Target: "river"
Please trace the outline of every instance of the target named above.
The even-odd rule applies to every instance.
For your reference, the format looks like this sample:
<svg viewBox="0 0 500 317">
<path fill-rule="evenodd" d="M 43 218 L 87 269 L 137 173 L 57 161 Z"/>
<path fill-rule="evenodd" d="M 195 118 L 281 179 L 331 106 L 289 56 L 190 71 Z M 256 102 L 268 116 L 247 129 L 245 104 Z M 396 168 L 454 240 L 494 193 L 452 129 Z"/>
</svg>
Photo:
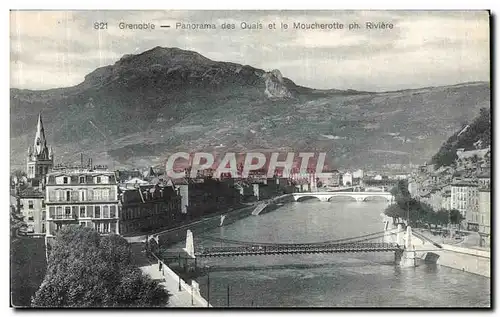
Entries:
<svg viewBox="0 0 500 317">
<path fill-rule="evenodd" d="M 287 255 L 273 256 L 254 256 L 219 258 L 206 258 L 198 260 L 198 266 L 205 266 L 210 273 L 197 279 L 203 296 L 214 306 L 227 306 L 229 293 L 229 305 L 239 307 L 412 307 L 490 307 L 490 279 L 433 264 L 422 263 L 417 268 L 401 268 L 394 263 L 394 253 L 388 253 Z M 203 234 L 221 238 L 246 241 L 288 243 L 318 242 L 362 235 L 383 230 L 381 214 L 386 206 L 385 202 L 362 202 L 341 201 L 331 202 L 307 201 L 287 204 L 272 212 L 245 218 L 229 225 L 215 229 L 208 230 Z M 195 242 L 207 246 L 215 244 L 207 241 L 201 242 L 195 237 Z M 209 275 L 210 295 L 207 289 Z M 179 248 L 180 243 L 172 248 Z"/>
</svg>

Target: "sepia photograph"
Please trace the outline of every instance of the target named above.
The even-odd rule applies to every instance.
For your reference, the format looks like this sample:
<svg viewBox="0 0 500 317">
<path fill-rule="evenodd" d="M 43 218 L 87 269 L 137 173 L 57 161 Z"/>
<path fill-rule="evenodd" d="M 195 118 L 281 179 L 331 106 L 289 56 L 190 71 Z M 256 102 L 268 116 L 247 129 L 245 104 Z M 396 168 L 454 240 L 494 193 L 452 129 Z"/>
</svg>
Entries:
<svg viewBox="0 0 500 317">
<path fill-rule="evenodd" d="M 9 103 L 10 175 L 10 308 L 248 308 L 491 308 L 491 98 L 490 41 L 491 12 L 487 10 L 397 10 L 10 10 L 10 76 Z"/>
</svg>

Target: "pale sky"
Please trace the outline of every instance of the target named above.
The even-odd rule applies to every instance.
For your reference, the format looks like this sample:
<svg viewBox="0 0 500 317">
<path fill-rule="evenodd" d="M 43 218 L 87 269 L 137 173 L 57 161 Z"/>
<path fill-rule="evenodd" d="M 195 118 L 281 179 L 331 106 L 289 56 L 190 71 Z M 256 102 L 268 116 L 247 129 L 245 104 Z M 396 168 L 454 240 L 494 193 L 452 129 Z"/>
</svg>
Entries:
<svg viewBox="0 0 500 317">
<path fill-rule="evenodd" d="M 125 54 L 137 54 L 157 46 L 178 48 L 196 51 L 212 60 L 233 62 L 268 70 L 278 69 L 297 84 L 313 88 L 330 89 L 351 89 L 373 91 L 392 90 L 454 84 L 472 81 L 488 81 L 490 76 L 489 33 L 489 17 L 487 11 L 315 11 L 66 11 L 12 11 L 10 24 L 11 54 L 11 88 L 42 89 L 72 86 L 81 83 L 86 75 L 99 67 L 113 64 Z M 326 23 L 339 22 L 345 24 L 345 30 L 293 30 L 293 22 L 308 23 Z M 218 30 L 176 30 L 176 22 L 187 23 L 215 23 Z M 384 22 L 393 24 L 393 29 L 369 29 L 346 30 L 352 21 L 364 26 L 366 22 Z M 149 31 L 119 29 L 119 22 L 134 23 L 154 23 L 157 29 Z M 263 24 L 263 30 L 240 30 L 240 22 Z M 95 21 L 108 22 L 108 30 L 95 31 L 92 27 Z M 236 30 L 223 30 L 219 27 L 223 22 L 236 24 Z M 268 30 L 267 25 L 273 21 L 278 26 L 277 30 Z M 279 29 L 280 22 L 290 24 L 288 30 Z M 165 24 L 171 24 L 171 29 L 158 28 Z"/>
</svg>

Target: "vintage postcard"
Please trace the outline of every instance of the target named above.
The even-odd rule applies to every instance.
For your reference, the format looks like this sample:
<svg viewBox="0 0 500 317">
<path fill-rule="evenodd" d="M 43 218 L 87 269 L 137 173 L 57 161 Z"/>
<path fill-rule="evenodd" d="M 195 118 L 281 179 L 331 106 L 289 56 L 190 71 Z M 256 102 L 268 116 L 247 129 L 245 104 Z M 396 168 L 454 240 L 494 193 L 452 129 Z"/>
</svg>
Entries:
<svg viewBox="0 0 500 317">
<path fill-rule="evenodd" d="M 491 307 L 490 200 L 491 160 L 490 11 L 158 11 L 97 11 L 11 10 L 10 23 L 10 307 L 61 308 L 130 307 L 201 308 L 274 307 L 379 308 Z"/>
</svg>

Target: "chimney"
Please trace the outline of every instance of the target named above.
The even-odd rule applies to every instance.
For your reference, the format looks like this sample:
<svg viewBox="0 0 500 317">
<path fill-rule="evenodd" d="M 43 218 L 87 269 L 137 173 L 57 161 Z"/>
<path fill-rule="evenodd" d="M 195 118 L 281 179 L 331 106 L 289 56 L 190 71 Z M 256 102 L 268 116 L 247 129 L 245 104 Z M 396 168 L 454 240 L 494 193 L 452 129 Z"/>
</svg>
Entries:
<svg viewBox="0 0 500 317">
<path fill-rule="evenodd" d="M 82 154 L 81 152 L 81 168 L 85 167 L 84 166 L 83 152 Z"/>
</svg>

